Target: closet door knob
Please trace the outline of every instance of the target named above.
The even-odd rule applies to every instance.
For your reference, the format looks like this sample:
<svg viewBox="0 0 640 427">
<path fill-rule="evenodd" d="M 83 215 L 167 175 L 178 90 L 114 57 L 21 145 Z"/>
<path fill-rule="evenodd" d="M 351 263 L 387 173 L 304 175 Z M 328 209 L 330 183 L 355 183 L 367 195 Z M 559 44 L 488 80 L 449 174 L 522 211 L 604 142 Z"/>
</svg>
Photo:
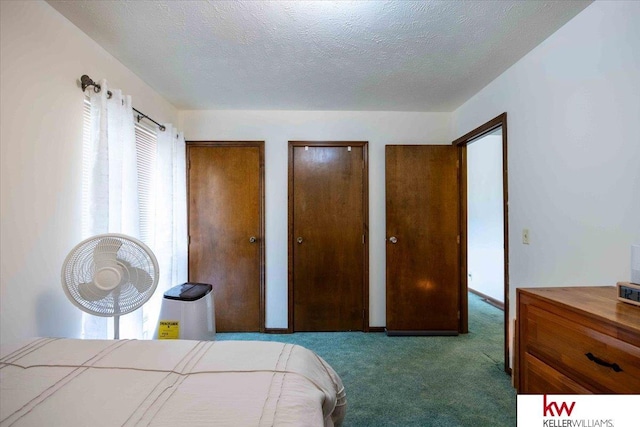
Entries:
<svg viewBox="0 0 640 427">
<path fill-rule="evenodd" d="M 255 243 L 257 240 L 255 236 L 253 236 L 249 238 L 249 242 L 251 243 Z"/>
<path fill-rule="evenodd" d="M 303 239 L 302 237 L 298 237 L 297 239 L 297 243 L 300 244 L 302 244 L 303 240 Z"/>
<path fill-rule="evenodd" d="M 389 239 L 389 240 L 392 244 L 396 244 L 398 240 L 395 236 L 391 236 Z"/>
</svg>

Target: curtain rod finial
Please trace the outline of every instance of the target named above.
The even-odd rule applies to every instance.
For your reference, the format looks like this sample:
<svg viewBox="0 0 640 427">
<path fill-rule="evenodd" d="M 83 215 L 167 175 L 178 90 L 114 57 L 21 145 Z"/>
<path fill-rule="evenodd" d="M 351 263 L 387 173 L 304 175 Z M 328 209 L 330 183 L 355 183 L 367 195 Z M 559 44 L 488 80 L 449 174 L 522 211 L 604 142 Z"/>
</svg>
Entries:
<svg viewBox="0 0 640 427">
<path fill-rule="evenodd" d="M 94 86 L 95 93 L 100 92 L 101 88 L 99 84 L 95 83 L 89 76 L 85 74 L 80 77 L 82 91 L 84 91 L 87 87 L 92 86 Z"/>
</svg>

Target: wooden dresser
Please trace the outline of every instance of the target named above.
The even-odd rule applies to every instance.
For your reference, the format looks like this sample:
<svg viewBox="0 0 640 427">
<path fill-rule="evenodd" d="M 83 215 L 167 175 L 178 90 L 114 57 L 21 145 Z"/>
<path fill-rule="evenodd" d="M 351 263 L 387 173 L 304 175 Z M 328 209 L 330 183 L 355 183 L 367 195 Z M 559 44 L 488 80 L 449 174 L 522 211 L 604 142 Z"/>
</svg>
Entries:
<svg viewBox="0 0 640 427">
<path fill-rule="evenodd" d="M 587 287 L 517 288 L 516 383 L 518 393 L 537 394 L 584 394 L 593 393 L 616 394 L 640 394 L 640 307 L 620 302 L 616 298 L 616 287 Z"/>
</svg>

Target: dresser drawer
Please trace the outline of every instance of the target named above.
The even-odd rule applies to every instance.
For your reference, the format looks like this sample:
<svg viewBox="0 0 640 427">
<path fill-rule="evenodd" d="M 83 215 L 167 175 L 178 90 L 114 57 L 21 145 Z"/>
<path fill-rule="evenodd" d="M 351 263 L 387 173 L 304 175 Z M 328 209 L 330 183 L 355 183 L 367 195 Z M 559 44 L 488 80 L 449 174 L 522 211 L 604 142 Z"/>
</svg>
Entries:
<svg viewBox="0 0 640 427">
<path fill-rule="evenodd" d="M 579 316 L 570 320 L 533 305 L 527 305 L 526 318 L 528 333 L 520 351 L 528 353 L 558 371 L 598 393 L 623 393 L 636 394 L 640 393 L 640 349 L 626 342 L 592 329 L 579 323 Z"/>
<path fill-rule="evenodd" d="M 530 354 L 525 352 L 522 362 L 524 374 L 522 378 L 523 383 L 521 388 L 530 394 L 589 394 L 592 392 Z"/>
</svg>

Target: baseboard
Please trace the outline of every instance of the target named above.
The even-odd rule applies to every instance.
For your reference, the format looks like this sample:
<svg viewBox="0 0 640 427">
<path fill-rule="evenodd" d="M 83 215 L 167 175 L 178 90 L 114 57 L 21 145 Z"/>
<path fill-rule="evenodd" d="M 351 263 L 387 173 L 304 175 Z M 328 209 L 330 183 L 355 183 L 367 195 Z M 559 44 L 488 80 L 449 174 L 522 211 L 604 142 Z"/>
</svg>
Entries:
<svg viewBox="0 0 640 427">
<path fill-rule="evenodd" d="M 428 330 L 387 330 L 387 335 L 390 336 L 458 336 L 460 332 L 451 330 L 452 331 L 446 330 L 441 331 L 439 330 L 434 331 Z"/>
<path fill-rule="evenodd" d="M 495 307 L 504 311 L 504 303 L 496 299 L 478 291 L 468 287 L 468 291 L 482 298 L 483 299 L 489 304 Z"/>
<path fill-rule="evenodd" d="M 286 328 L 265 328 L 264 333 L 269 334 L 288 334 L 293 333 Z M 385 332 L 386 328 L 383 326 L 379 326 L 377 327 L 369 327 L 368 333 L 369 332 Z"/>
<path fill-rule="evenodd" d="M 265 328 L 264 333 L 269 334 L 287 334 L 292 333 L 286 328 Z"/>
</svg>

